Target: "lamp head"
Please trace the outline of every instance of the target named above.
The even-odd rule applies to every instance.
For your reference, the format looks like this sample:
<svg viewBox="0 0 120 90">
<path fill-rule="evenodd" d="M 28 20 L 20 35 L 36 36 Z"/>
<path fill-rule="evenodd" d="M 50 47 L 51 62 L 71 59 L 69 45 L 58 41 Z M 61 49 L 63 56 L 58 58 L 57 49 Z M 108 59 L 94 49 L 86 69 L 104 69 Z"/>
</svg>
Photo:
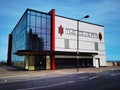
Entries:
<svg viewBox="0 0 120 90">
<path fill-rule="evenodd" d="M 85 15 L 87 16 L 84 16 L 84 18 L 89 18 L 89 15 Z"/>
</svg>

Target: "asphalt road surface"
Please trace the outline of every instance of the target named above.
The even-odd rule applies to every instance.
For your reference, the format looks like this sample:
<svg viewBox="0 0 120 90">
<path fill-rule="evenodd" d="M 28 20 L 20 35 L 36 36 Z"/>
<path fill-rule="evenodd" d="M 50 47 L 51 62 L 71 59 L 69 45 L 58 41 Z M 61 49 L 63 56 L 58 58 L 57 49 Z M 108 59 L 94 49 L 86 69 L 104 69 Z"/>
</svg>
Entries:
<svg viewBox="0 0 120 90">
<path fill-rule="evenodd" d="M 80 73 L 68 75 L 54 76 L 46 76 L 43 78 L 38 77 L 24 78 L 26 77 L 19 78 L 15 79 L 17 78 L 9 79 L 11 78 L 4 79 L 4 83 L 3 80 L 0 80 L 0 90 L 120 90 L 120 70 L 115 70 L 113 71 L 106 71 L 99 73 L 86 73 L 80 74 Z"/>
</svg>

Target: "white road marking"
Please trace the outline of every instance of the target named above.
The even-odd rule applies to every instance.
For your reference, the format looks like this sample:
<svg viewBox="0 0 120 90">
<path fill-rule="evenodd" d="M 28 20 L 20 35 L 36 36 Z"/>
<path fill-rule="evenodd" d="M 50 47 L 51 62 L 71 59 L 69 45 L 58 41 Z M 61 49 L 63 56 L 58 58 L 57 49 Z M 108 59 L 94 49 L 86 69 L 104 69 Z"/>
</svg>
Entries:
<svg viewBox="0 0 120 90">
<path fill-rule="evenodd" d="M 68 81 L 68 83 L 75 83 L 77 81 Z"/>
<path fill-rule="evenodd" d="M 36 78 L 32 77 L 32 78 L 24 79 L 20 79 L 16 80 L 18 79 L 12 81 L 10 80 L 6 80 L 0 81 L 0 83 L 5 83 L 18 82 L 22 81 L 33 80 L 44 79 L 44 78 L 39 77 L 37 78 L 35 77 Z M 47 78 L 51 78 L 53 77 L 49 77 Z"/>
<path fill-rule="evenodd" d="M 23 79 L 17 79 L 12 81 L 10 80 L 7 80 L 7 82 L 5 82 L 5 80 L 2 81 L 0 81 L 0 83 L 11 83 L 11 82 L 20 82 L 20 81 L 27 81 L 27 80 L 38 80 L 38 79 L 44 79 L 45 78 L 46 79 L 46 78 L 54 78 L 54 77 L 59 77 L 59 76 L 40 77 L 41 75 L 39 77 L 28 77 L 28 76 L 30 76 L 30 75 L 19 75 L 19 76 L 15 76 L 15 77 L 19 77 L 19 76 L 27 76 L 27 78 L 26 78 L 25 79 L 23 78 Z M 38 76 L 38 75 L 35 75 L 35 76 Z M 8 79 L 5 77 L 5 79 Z M 9 76 L 8 78 L 11 77 Z M 44 76 L 44 74 L 42 74 Z M 46 74 L 45 74 L 46 75 Z M 14 77 L 14 76 L 13 76 Z M 4 79 L 4 78 L 3 79 Z"/>
<path fill-rule="evenodd" d="M 118 74 L 109 74 L 112 76 L 116 76 L 120 75 L 120 73 L 116 73 Z"/>
<path fill-rule="evenodd" d="M 29 88 L 17 89 L 18 90 L 32 90 L 37 89 L 46 88 L 46 86 L 42 86 L 40 87 L 35 87 Z"/>
<path fill-rule="evenodd" d="M 96 75 L 98 76 L 94 76 L 90 78 L 88 79 L 91 80 L 92 80 L 97 78 L 103 75 Z"/>
<path fill-rule="evenodd" d="M 84 79 L 89 77 L 87 76 L 81 76 L 83 77 L 78 77 L 78 79 Z"/>
<path fill-rule="evenodd" d="M 29 75 L 18 75 L 16 76 L 10 76 L 0 77 L 3 78 L 10 78 L 19 77 L 23 76 L 21 77 L 25 76 L 23 77 L 27 76 L 31 76 Z"/>
<path fill-rule="evenodd" d="M 63 82 L 59 83 L 53 84 L 46 86 L 49 87 L 57 86 L 61 85 L 66 84 L 66 82 Z"/>
<path fill-rule="evenodd" d="M 31 90 L 44 88 L 52 87 L 62 85 L 67 83 L 65 82 L 60 82 L 62 83 L 58 83 L 45 86 L 37 87 L 28 88 L 16 89 L 19 90 Z"/>
<path fill-rule="evenodd" d="M 73 75 L 68 76 L 71 77 L 73 77 Z"/>
</svg>

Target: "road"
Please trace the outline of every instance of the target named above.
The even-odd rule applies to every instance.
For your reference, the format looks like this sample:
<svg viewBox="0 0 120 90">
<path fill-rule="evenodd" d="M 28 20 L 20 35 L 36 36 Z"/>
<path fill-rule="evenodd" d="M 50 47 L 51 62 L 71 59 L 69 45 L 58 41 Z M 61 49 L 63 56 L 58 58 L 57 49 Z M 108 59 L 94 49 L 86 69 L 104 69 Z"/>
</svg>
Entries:
<svg viewBox="0 0 120 90">
<path fill-rule="evenodd" d="M 34 77 L 36 76 L 28 78 L 27 78 L 23 76 L 22 78 L 12 78 L 12 79 L 10 78 L 4 79 L 4 83 L 2 79 L 0 81 L 0 90 L 120 90 L 120 70 L 108 70 L 110 71 L 106 71 L 98 73 L 82 73 L 82 74 L 80 73 L 67 75 L 55 76 L 43 76 L 43 78 L 39 77 Z"/>
</svg>

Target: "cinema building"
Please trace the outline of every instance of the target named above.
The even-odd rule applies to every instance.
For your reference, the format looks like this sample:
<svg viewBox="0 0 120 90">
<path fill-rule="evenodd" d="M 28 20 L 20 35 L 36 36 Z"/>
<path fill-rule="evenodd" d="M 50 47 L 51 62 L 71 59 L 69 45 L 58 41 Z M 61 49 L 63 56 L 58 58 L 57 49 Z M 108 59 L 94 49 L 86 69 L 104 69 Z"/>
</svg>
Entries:
<svg viewBox="0 0 120 90">
<path fill-rule="evenodd" d="M 13 30 L 9 35 L 8 48 L 8 61 L 7 59 L 8 64 L 13 66 L 28 70 L 51 70 L 65 68 L 76 68 L 78 64 L 80 68 L 89 67 L 99 67 L 106 66 L 105 46 L 104 39 L 104 27 L 101 25 L 85 22 L 70 18 L 62 16 L 57 15 L 55 14 L 55 10 L 53 9 L 48 13 L 43 12 L 30 9 L 27 9 Z"/>
</svg>

